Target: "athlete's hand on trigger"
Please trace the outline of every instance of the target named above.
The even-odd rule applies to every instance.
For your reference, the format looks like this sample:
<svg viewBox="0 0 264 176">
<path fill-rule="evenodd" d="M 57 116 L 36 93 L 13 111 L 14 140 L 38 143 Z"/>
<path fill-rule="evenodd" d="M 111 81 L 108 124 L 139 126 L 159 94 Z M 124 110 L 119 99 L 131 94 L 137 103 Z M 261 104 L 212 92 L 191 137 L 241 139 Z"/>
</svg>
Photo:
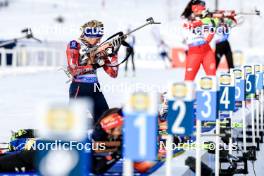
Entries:
<svg viewBox="0 0 264 176">
<path fill-rule="evenodd" d="M 87 61 L 87 65 L 95 64 L 96 62 L 96 53 L 94 52 L 90 52 L 88 53 L 88 57 L 89 59 Z"/>
<path fill-rule="evenodd" d="M 117 38 L 116 38 L 111 42 L 114 48 L 115 47 L 119 47 L 121 45 L 122 41 L 123 40 L 119 37 Z"/>
<path fill-rule="evenodd" d="M 104 58 L 108 55 L 107 54 L 106 49 L 110 47 L 111 47 L 109 43 L 105 43 L 107 44 L 104 44 L 96 49 L 96 50 L 89 52 L 88 55 L 89 59 L 87 61 L 87 65 L 94 64 L 104 65 L 104 64 L 103 60 L 102 59 L 99 60 L 102 60 L 102 61 L 99 61 L 99 64 L 98 62 L 98 58 Z"/>
<path fill-rule="evenodd" d="M 236 16 L 236 12 L 232 10 L 233 11 L 228 11 L 224 12 L 224 16 L 227 17 L 232 17 Z"/>
<path fill-rule="evenodd" d="M 106 49 L 111 47 L 111 44 L 110 43 L 106 43 L 104 44 L 97 49 L 98 52 L 106 51 Z"/>
</svg>

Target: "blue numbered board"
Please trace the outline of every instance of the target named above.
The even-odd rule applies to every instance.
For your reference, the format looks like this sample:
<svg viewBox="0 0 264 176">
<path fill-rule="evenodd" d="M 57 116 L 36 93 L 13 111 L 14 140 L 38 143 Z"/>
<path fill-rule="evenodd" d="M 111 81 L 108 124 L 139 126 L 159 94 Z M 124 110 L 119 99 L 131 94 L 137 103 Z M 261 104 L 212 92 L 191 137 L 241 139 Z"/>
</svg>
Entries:
<svg viewBox="0 0 264 176">
<path fill-rule="evenodd" d="M 263 89 L 263 72 L 258 72 L 254 75 L 256 75 L 256 89 L 259 90 Z"/>
<path fill-rule="evenodd" d="M 129 113 L 124 112 L 125 117 L 124 120 L 124 157 L 127 158 L 132 159 L 130 160 L 134 161 L 155 160 L 157 157 L 157 121 L 158 123 L 157 115 L 152 115 L 145 113 Z"/>
<path fill-rule="evenodd" d="M 220 111 L 234 111 L 235 109 L 235 87 L 231 86 L 220 86 L 219 94 L 218 99 L 219 105 L 218 107 Z"/>
<path fill-rule="evenodd" d="M 182 135 L 192 135 L 194 126 L 194 110 L 193 105 L 194 107 L 194 101 L 187 101 L 179 100 L 175 99 L 177 100 L 172 100 L 168 101 L 168 132 L 169 134 Z"/>
<path fill-rule="evenodd" d="M 35 163 L 37 167 L 37 171 L 39 175 L 66 175 L 73 176 L 77 175 L 84 176 L 89 175 L 90 157 L 90 153 L 92 149 L 92 145 L 86 145 L 92 143 L 88 142 L 79 142 L 81 143 L 74 142 L 62 142 L 56 143 L 56 141 L 50 141 L 38 140 L 35 146 L 38 150 L 37 151 L 36 159 Z M 54 167 L 61 168 L 61 171 L 54 172 Z M 89 150 L 85 150 L 85 148 L 88 149 Z"/>
<path fill-rule="evenodd" d="M 245 80 L 241 79 L 236 79 L 235 82 L 235 100 L 238 101 L 244 101 L 245 99 Z"/>
<path fill-rule="evenodd" d="M 217 117 L 217 92 L 213 91 L 197 91 L 196 95 L 197 107 L 197 119 L 201 120 L 202 121 L 215 121 Z"/>
<path fill-rule="evenodd" d="M 256 83 L 255 85 L 256 78 L 254 74 L 250 74 L 246 75 L 246 93 L 249 94 L 255 94 L 256 92 Z"/>
</svg>

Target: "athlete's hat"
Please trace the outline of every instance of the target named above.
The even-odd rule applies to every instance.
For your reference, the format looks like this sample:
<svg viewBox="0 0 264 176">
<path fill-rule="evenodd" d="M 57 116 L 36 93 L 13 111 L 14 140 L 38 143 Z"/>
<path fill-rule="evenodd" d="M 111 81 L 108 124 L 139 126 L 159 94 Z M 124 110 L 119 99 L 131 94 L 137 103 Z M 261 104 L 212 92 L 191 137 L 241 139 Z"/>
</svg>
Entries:
<svg viewBox="0 0 264 176">
<path fill-rule="evenodd" d="M 193 7 L 191 7 L 193 12 L 198 11 L 202 11 L 206 9 L 205 7 L 206 3 L 203 1 L 199 0 L 195 0 L 195 1 L 192 6 Z"/>
<path fill-rule="evenodd" d="M 100 123 L 101 126 L 105 131 L 108 130 L 118 127 L 118 126 L 122 126 L 123 124 L 123 117 L 121 117 L 121 115 L 117 113 L 113 113 L 115 114 L 111 114 L 103 118 Z"/>
<path fill-rule="evenodd" d="M 88 22 L 81 26 L 82 34 L 81 38 L 82 37 L 84 37 L 84 36 L 92 38 L 101 38 L 104 34 L 104 26 L 102 22 L 96 20 L 92 20 Z"/>
</svg>

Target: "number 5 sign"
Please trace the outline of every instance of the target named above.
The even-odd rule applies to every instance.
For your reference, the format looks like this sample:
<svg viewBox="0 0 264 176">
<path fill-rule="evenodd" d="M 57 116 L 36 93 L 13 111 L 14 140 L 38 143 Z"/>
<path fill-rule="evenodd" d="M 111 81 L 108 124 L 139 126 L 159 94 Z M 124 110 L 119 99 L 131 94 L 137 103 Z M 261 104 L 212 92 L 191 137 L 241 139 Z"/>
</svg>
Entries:
<svg viewBox="0 0 264 176">
<path fill-rule="evenodd" d="M 157 155 L 157 117 L 158 113 L 157 108 L 157 97 L 155 94 L 151 94 L 144 92 L 134 92 L 129 96 L 128 101 L 124 109 L 124 157 L 136 161 L 151 160 L 155 160 Z"/>
<path fill-rule="evenodd" d="M 197 119 L 201 120 L 202 121 L 215 121 L 217 117 L 217 87 L 216 78 L 214 77 L 202 77 L 199 83 L 197 84 L 198 86 L 196 94 L 197 108 Z"/>
<path fill-rule="evenodd" d="M 221 74 L 219 78 L 220 85 L 219 96 L 219 110 L 222 111 L 234 111 L 235 109 L 235 91 L 233 75 L 232 75 L 225 73 L 223 74 Z"/>
<path fill-rule="evenodd" d="M 193 107 L 194 101 L 194 93 L 193 86 L 194 86 L 192 82 L 183 82 L 181 83 L 174 83 L 169 86 L 168 99 L 168 132 L 169 134 L 184 135 L 192 135 L 193 131 L 194 123 L 194 111 Z"/>
<path fill-rule="evenodd" d="M 233 74 L 235 81 L 235 100 L 238 101 L 244 101 L 245 99 L 245 76 L 244 71 L 243 69 L 235 68 L 231 70 L 232 75 Z"/>
</svg>

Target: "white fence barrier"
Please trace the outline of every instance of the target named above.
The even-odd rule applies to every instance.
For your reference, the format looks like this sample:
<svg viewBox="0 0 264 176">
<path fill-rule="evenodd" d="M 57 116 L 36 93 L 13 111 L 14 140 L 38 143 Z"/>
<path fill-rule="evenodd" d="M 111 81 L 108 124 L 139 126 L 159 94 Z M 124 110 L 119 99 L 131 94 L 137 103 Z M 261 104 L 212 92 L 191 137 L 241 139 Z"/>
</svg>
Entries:
<svg viewBox="0 0 264 176">
<path fill-rule="evenodd" d="M 13 49 L 8 49 L 0 48 L 1 61 L 0 68 L 5 68 L 30 67 L 56 67 L 60 66 L 65 65 L 66 56 L 65 55 L 65 51 L 60 49 L 56 49 L 41 47 L 17 47 Z"/>
</svg>

